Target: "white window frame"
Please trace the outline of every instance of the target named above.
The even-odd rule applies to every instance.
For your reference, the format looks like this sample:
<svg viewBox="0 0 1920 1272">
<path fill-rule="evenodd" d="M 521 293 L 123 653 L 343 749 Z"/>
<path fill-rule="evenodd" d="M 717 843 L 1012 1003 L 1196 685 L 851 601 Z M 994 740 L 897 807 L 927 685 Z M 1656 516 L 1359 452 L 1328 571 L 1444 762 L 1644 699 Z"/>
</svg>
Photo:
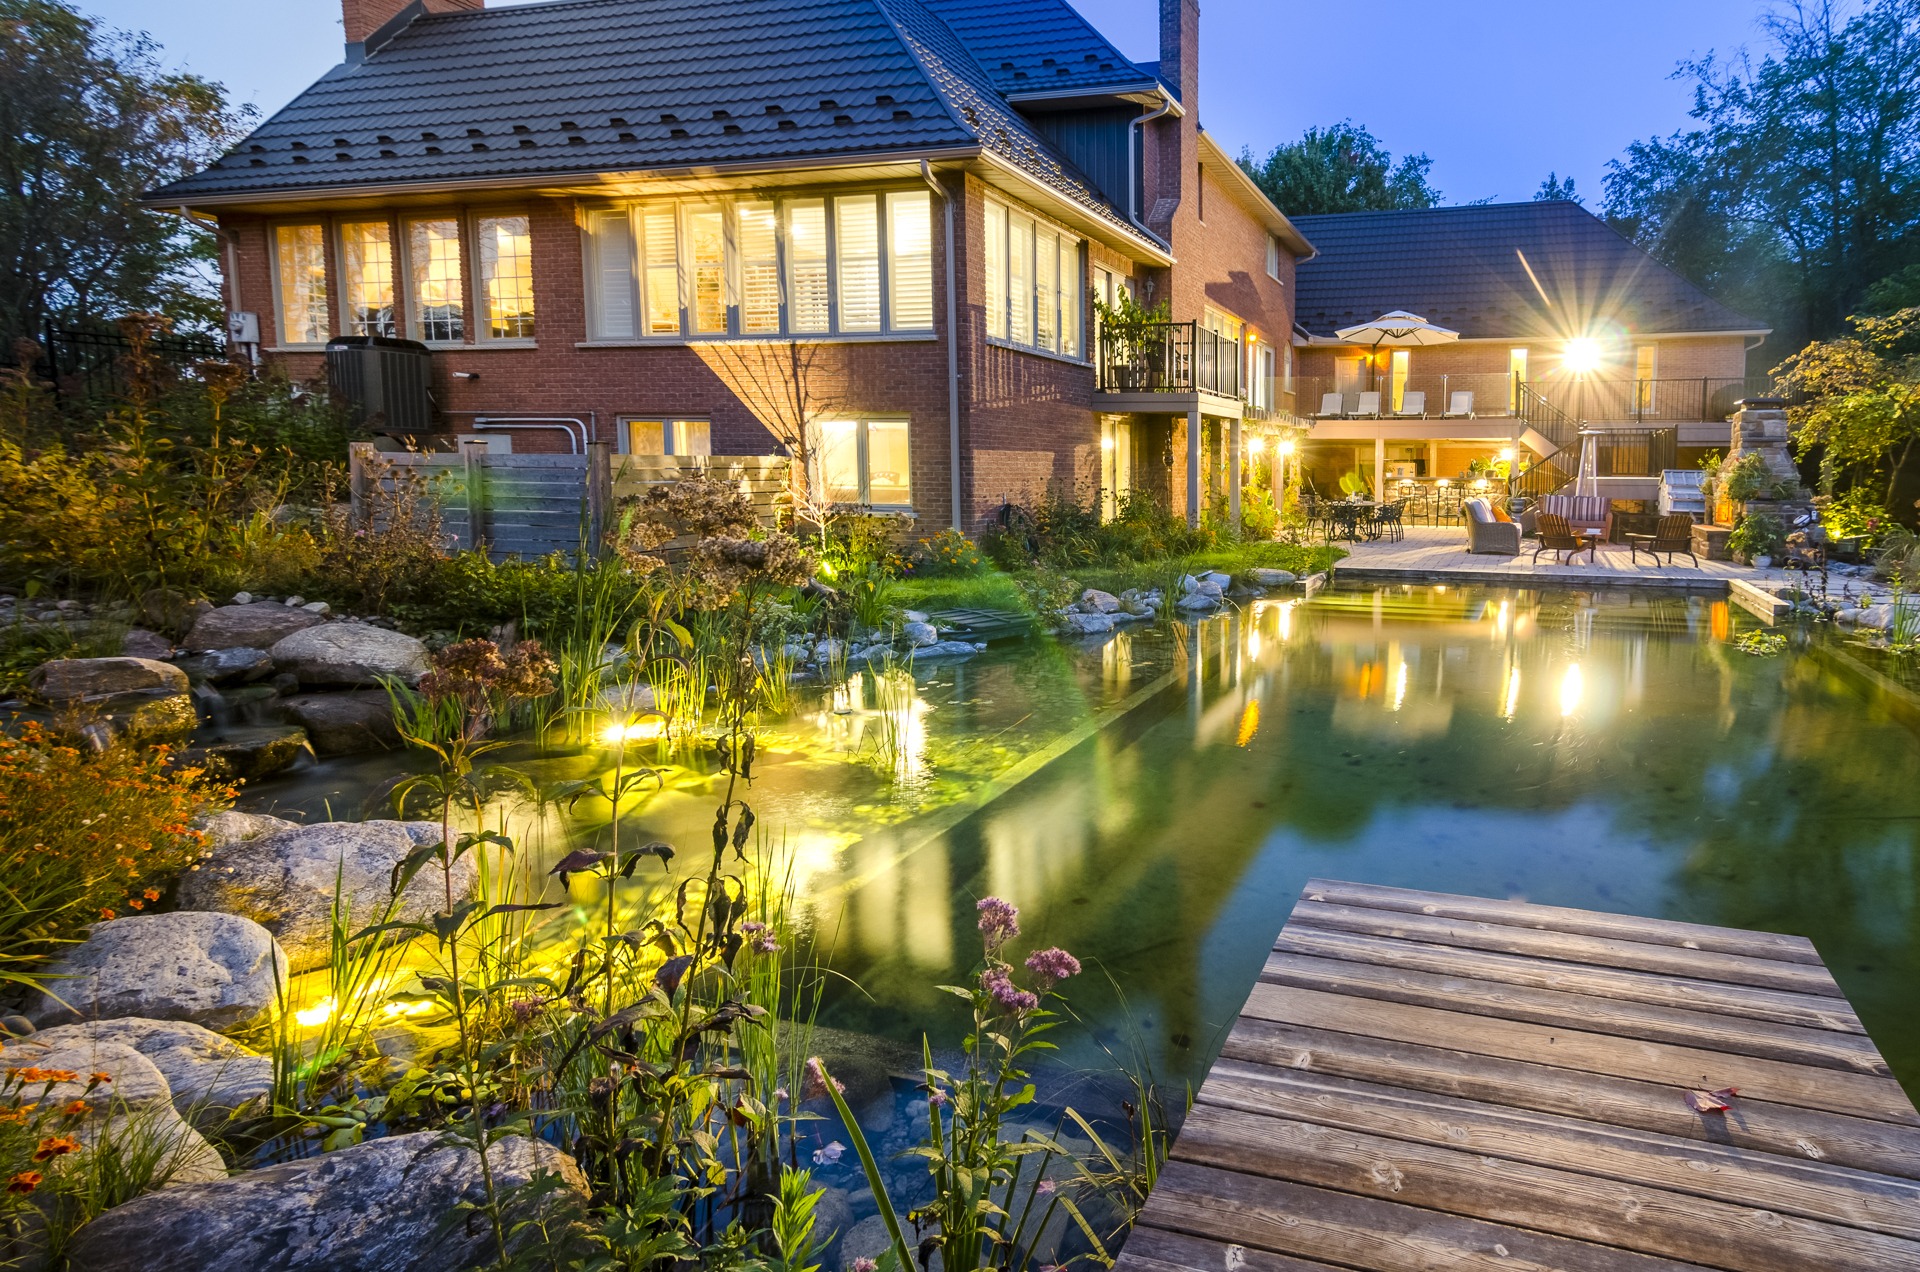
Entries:
<svg viewBox="0 0 1920 1272">
<path fill-rule="evenodd" d="M 337 272 L 337 280 L 330 278 L 330 284 L 337 292 L 336 331 L 342 335 L 386 335 L 397 338 L 404 337 L 407 329 L 404 307 L 405 282 L 402 272 L 402 236 L 395 231 L 399 228 L 393 217 L 387 215 L 343 216 L 335 219 L 330 228 L 335 265 L 329 274 Z M 390 279 L 391 297 L 389 321 L 390 332 L 355 331 L 356 322 L 351 307 L 351 293 L 348 264 L 348 247 L 345 232 L 349 225 L 381 224 L 387 228 L 390 270 L 394 276 Z"/>
<path fill-rule="evenodd" d="M 458 348 L 474 344 L 474 291 L 477 273 L 471 266 L 473 234 L 467 214 L 461 210 L 436 211 L 428 210 L 399 218 L 400 240 L 397 258 L 401 273 L 400 284 L 404 301 L 406 320 L 404 328 L 406 338 L 416 340 L 432 348 Z M 455 339 L 426 339 L 424 331 L 424 309 L 416 292 L 413 271 L 412 227 L 418 223 L 450 220 L 456 225 L 458 236 L 459 266 L 453 275 L 460 286 L 461 336 Z"/>
<path fill-rule="evenodd" d="M 910 420 L 904 416 L 880 414 L 860 417 L 838 422 L 851 422 L 855 427 L 856 465 L 859 499 L 855 501 L 837 501 L 836 506 L 860 508 L 883 512 L 912 512 L 914 495 L 911 469 L 912 443 Z M 909 467 L 907 472 L 908 502 L 896 504 L 875 504 L 871 498 L 871 466 L 869 432 L 870 426 L 877 423 L 899 425 L 906 429 Z M 811 477 L 822 491 L 828 490 L 822 459 L 815 459 L 816 470 Z M 822 455 L 824 447 L 816 443 L 813 447 L 816 456 Z M 830 421 L 821 420 L 814 423 L 813 428 Z"/>
<path fill-rule="evenodd" d="M 485 344 L 496 347 L 536 347 L 538 335 L 538 293 L 532 294 L 534 305 L 534 335 L 493 337 L 489 333 L 490 320 L 481 259 L 479 225 L 482 220 L 521 217 L 527 221 L 528 253 L 527 262 L 530 293 L 536 286 L 533 249 L 534 219 L 529 208 L 508 207 L 469 209 L 463 217 L 461 250 L 468 263 L 470 276 L 467 280 L 465 326 L 472 339 L 468 343 Z"/>
<path fill-rule="evenodd" d="M 998 237 L 1002 260 L 982 259 L 982 296 L 996 296 L 1005 307 L 1002 313 L 987 313 L 988 342 L 1079 363 L 1089 362 L 1087 321 L 1088 257 L 1086 240 L 1072 231 L 1029 210 L 988 199 L 985 214 L 1007 227 Z M 1054 271 L 1052 343 L 1040 343 L 1039 244 L 1050 239 L 1057 241 L 1059 267 Z M 1012 260 L 1015 219 L 1031 223 L 1022 298 L 1014 295 Z M 1026 301 L 1025 339 L 1015 338 L 1014 306 L 1018 298 Z M 1064 299 L 1070 285 L 1077 303 L 1069 316 Z M 1067 326 L 1073 326 L 1069 341 Z"/>
<path fill-rule="evenodd" d="M 1267 256 L 1266 271 L 1269 277 L 1277 281 L 1283 281 L 1280 271 L 1280 243 L 1277 236 L 1269 232 L 1266 237 L 1267 247 Z"/>
<path fill-rule="evenodd" d="M 935 332 L 930 305 L 927 326 L 896 326 L 892 312 L 898 262 L 894 253 L 891 210 L 897 198 L 922 194 L 928 199 L 929 244 L 932 240 L 932 197 L 923 187 L 898 186 L 822 192 L 802 191 L 637 200 L 587 209 L 580 221 L 587 294 L 593 303 L 587 315 L 587 343 L 670 344 L 739 339 L 887 339 L 932 337 Z M 880 327 L 847 329 L 842 320 L 837 205 L 840 199 L 875 200 L 878 222 Z M 777 330 L 746 332 L 740 308 L 741 262 L 737 204 L 772 204 L 775 211 L 775 248 L 780 290 Z M 790 248 L 790 206 L 811 203 L 824 205 L 828 325 L 825 330 L 795 330 L 793 308 L 793 260 Z M 721 209 L 724 240 L 723 281 L 725 321 L 723 331 L 693 331 L 694 280 L 686 218 L 690 209 Z M 642 213 L 671 207 L 675 225 L 675 261 L 679 306 L 678 331 L 655 334 L 648 329 L 647 282 L 648 265 Z M 634 315 L 632 336 L 603 330 L 600 298 L 606 283 L 600 254 L 605 241 L 595 228 L 602 218 L 626 214 L 632 263 L 627 274 Z M 929 287 L 937 290 L 930 250 L 924 258 Z"/>
</svg>

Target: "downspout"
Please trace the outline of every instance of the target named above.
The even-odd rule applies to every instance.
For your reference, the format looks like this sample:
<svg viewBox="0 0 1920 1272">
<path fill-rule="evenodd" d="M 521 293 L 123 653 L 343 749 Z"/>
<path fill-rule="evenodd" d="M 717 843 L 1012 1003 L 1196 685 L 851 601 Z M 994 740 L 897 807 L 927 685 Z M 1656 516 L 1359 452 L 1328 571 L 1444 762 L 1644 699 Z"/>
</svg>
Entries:
<svg viewBox="0 0 1920 1272">
<path fill-rule="evenodd" d="M 943 204 L 945 237 L 945 270 L 950 463 L 950 492 L 951 528 L 963 534 L 960 421 L 960 378 L 957 343 L 957 312 L 954 211 L 952 198 L 934 177 L 929 162 L 924 158 L 920 161 L 921 175 Z"/>
<path fill-rule="evenodd" d="M 1184 116 L 1184 111 L 1176 100 L 1162 87 L 1157 87 L 1163 103 L 1158 108 L 1131 121 L 1128 145 L 1128 217 L 1132 224 L 1156 241 L 1164 241 L 1141 220 L 1138 202 L 1140 180 L 1138 174 L 1139 152 L 1143 144 L 1143 135 L 1138 131 L 1144 125 L 1169 114 L 1178 118 Z"/>
</svg>

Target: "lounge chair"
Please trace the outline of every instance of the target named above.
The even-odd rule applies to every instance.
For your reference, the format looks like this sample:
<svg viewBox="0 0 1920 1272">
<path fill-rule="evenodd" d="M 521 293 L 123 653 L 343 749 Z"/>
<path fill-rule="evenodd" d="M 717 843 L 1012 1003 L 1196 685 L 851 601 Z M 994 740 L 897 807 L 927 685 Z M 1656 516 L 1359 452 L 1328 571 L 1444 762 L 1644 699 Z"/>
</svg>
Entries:
<svg viewBox="0 0 1920 1272">
<path fill-rule="evenodd" d="M 1468 553 L 1473 554 L 1488 554 L 1517 556 L 1520 549 L 1520 528 L 1511 521 L 1501 521 L 1495 515 L 1489 500 L 1475 497 L 1464 501 L 1468 534 Z"/>
<path fill-rule="evenodd" d="M 1564 515 L 1543 511 L 1537 518 L 1538 541 L 1532 557 L 1535 562 L 1543 551 L 1553 551 L 1559 564 L 1570 564 L 1572 556 L 1583 550 L 1589 552 L 1589 562 L 1593 562 L 1599 536 L 1575 531 Z"/>
<path fill-rule="evenodd" d="M 1474 414 L 1474 393 L 1470 391 L 1454 391 L 1450 394 L 1448 408 L 1443 418 L 1472 418 Z"/>
<path fill-rule="evenodd" d="M 1336 392 L 1323 393 L 1320 409 L 1318 413 L 1321 418 L 1337 418 L 1343 415 L 1343 408 L 1344 394 Z"/>
<path fill-rule="evenodd" d="M 1400 408 L 1394 412 L 1395 416 L 1424 418 L 1426 414 L 1426 396 L 1424 391 L 1405 391 L 1402 395 L 1402 402 Z"/>
<path fill-rule="evenodd" d="M 1693 517 L 1684 513 L 1662 514 L 1653 534 L 1627 534 L 1623 536 L 1630 549 L 1630 560 L 1637 562 L 1638 553 L 1646 550 L 1658 565 L 1660 553 L 1667 553 L 1667 565 L 1672 566 L 1674 554 L 1687 554 L 1695 569 L 1700 566 L 1692 544 Z"/>
<path fill-rule="evenodd" d="M 1365 391 L 1358 393 L 1358 405 L 1353 413 L 1355 417 L 1364 418 L 1377 418 L 1380 414 L 1381 393 L 1377 391 Z"/>
</svg>

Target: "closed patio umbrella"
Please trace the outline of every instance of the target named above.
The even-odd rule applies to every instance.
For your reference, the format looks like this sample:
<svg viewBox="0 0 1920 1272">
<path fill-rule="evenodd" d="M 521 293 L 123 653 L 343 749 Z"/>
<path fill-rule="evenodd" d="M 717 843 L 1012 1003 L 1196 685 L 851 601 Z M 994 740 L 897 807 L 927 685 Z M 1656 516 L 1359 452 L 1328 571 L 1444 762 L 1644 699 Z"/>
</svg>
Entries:
<svg viewBox="0 0 1920 1272">
<path fill-rule="evenodd" d="M 1590 432 L 1583 432 L 1580 438 L 1580 449 L 1573 493 L 1577 496 L 1597 497 L 1600 493 L 1597 477 L 1597 446 L 1595 436 Z"/>
</svg>

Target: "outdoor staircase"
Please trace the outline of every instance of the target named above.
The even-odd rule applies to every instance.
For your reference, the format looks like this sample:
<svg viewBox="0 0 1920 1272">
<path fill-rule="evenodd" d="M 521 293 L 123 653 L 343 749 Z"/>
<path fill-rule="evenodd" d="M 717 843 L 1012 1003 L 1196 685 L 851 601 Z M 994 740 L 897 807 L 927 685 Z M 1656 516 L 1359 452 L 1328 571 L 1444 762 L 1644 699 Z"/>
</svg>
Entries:
<svg viewBox="0 0 1920 1272">
<path fill-rule="evenodd" d="M 1558 408 L 1524 382 L 1515 385 L 1517 417 L 1521 425 L 1520 440 L 1539 456 L 1526 472 L 1509 478 L 1508 496 L 1520 496 L 1532 503 L 1567 486 L 1577 474 L 1579 440 L 1582 424 Z"/>
</svg>

